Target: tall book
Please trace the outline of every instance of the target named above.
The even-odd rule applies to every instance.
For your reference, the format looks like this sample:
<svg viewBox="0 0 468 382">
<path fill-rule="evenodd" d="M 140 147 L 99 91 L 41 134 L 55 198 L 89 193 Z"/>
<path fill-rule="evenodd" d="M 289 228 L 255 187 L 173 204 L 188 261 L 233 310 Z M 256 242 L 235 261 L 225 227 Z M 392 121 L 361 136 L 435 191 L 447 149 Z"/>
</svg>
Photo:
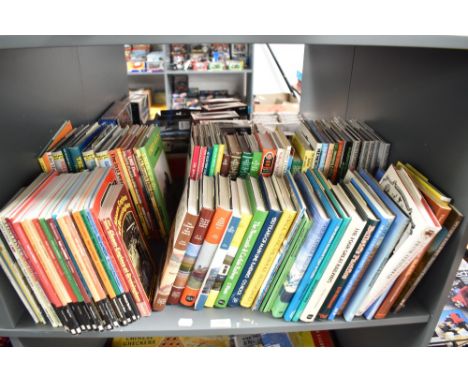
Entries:
<svg viewBox="0 0 468 382">
<path fill-rule="evenodd" d="M 393 255 L 386 264 L 373 286 L 362 303 L 357 314 L 363 314 L 367 309 L 403 271 L 411 262 L 434 238 L 436 234 L 440 231 L 441 227 L 435 216 L 405 170 L 403 169 L 398 170 L 391 164 L 380 181 L 381 186 L 389 195 L 411 218 L 411 229 L 406 230 L 404 236 L 406 239 L 400 241 Z"/>
<path fill-rule="evenodd" d="M 187 183 L 181 198 L 175 220 L 174 239 L 174 244 L 169 253 L 162 275 L 160 285 L 153 302 L 153 310 L 158 311 L 163 310 L 165 306 L 175 280 L 180 268 L 186 250 L 189 243 L 198 220 L 199 212 L 199 181 L 190 178 Z"/>
<path fill-rule="evenodd" d="M 254 134 L 257 141 L 262 154 L 261 164 L 260 169 L 260 174 L 263 176 L 270 176 L 273 174 L 276 154 L 276 149 L 274 145 L 268 132 L 262 133 L 258 132 Z"/>
<path fill-rule="evenodd" d="M 273 317 L 282 317 L 291 305 L 291 312 L 300 302 L 299 294 L 303 291 L 298 289 L 308 267 L 317 250 L 324 250 L 320 245 L 323 235 L 330 236 L 335 229 L 333 224 L 330 228 L 331 219 L 326 210 L 320 202 L 316 193 L 304 173 L 299 173 L 294 176 L 296 183 L 307 208 L 308 220 L 312 223 L 298 252 L 284 281 L 272 306 L 271 310 Z"/>
<path fill-rule="evenodd" d="M 247 259 L 228 303 L 229 306 L 239 306 L 242 297 L 256 269 L 259 262 L 268 246 L 277 225 L 281 217 L 283 212 L 281 208 L 271 179 L 263 177 L 258 178 L 264 202 L 268 213 L 261 231 Z"/>
<path fill-rule="evenodd" d="M 221 308 L 226 307 L 230 297 L 239 278 L 247 260 L 257 240 L 268 214 L 267 208 L 263 199 L 258 179 L 251 177 L 246 177 L 246 185 L 252 213 L 252 219 L 247 229 L 241 244 L 231 265 L 228 273 L 216 300 L 215 306 Z"/>
<path fill-rule="evenodd" d="M 241 210 L 239 198 L 239 194 L 237 181 L 231 180 L 229 181 L 230 189 L 232 214 L 227 227 L 221 240 L 221 241 L 214 254 L 205 276 L 200 287 L 200 291 L 194 305 L 194 310 L 199 310 L 203 308 L 208 299 L 209 295 L 218 275 L 220 272 L 227 255 L 233 239 L 239 226 L 241 219 Z"/>
<path fill-rule="evenodd" d="M 215 182 L 213 177 L 203 176 L 202 180 L 199 184 L 200 188 L 199 195 L 199 214 L 197 222 L 185 252 L 179 271 L 175 280 L 169 297 L 166 303 L 173 304 L 177 304 L 185 287 L 194 265 L 199 254 L 207 233 L 210 224 L 213 217 L 215 205 L 214 197 L 215 189 Z"/>
<path fill-rule="evenodd" d="M 195 263 L 191 274 L 188 280 L 184 290 L 181 296 L 180 303 L 186 306 L 193 306 L 202 286 L 203 281 L 207 273 L 213 257 L 221 241 L 225 231 L 229 224 L 232 215 L 231 196 L 229 178 L 220 176 L 216 176 L 214 185 L 215 189 L 215 211 L 199 254 Z"/>
<path fill-rule="evenodd" d="M 275 189 L 282 215 L 276 227 L 265 251 L 241 300 L 241 306 L 247 308 L 251 308 L 264 281 L 277 256 L 280 255 L 280 250 L 296 217 L 297 212 L 291 198 L 288 193 L 289 191 L 283 178 L 274 176 L 270 179 Z"/>
<path fill-rule="evenodd" d="M 247 188 L 247 180 L 241 178 L 237 178 L 236 181 L 239 199 L 240 219 L 237 229 L 233 236 L 226 253 L 223 262 L 214 282 L 211 290 L 205 303 L 205 307 L 213 307 L 217 299 L 222 286 L 224 283 L 238 251 L 249 227 L 253 216 L 249 198 L 249 194 Z"/>
</svg>

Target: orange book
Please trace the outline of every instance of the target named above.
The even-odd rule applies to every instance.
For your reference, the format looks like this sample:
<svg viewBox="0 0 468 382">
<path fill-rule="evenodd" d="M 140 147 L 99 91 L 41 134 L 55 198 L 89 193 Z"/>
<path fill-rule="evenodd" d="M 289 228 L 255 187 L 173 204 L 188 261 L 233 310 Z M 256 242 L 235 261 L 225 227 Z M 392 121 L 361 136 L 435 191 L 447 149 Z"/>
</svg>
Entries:
<svg viewBox="0 0 468 382">
<path fill-rule="evenodd" d="M 255 133 L 255 136 L 259 145 L 262 155 L 260 167 L 260 174 L 263 176 L 270 176 L 273 174 L 275 162 L 276 154 L 276 149 L 274 144 L 268 132 L 263 133 Z"/>
</svg>

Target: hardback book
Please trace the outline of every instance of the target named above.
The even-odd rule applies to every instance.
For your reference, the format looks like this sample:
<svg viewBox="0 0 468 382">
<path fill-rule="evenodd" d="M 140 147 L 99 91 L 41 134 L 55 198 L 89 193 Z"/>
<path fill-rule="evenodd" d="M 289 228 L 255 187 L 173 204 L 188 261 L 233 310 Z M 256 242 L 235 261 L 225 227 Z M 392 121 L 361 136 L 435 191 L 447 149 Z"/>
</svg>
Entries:
<svg viewBox="0 0 468 382">
<path fill-rule="evenodd" d="M 229 269 L 228 273 L 216 300 L 215 306 L 221 308 L 226 307 L 249 256 L 259 236 L 268 214 L 268 210 L 265 204 L 258 179 L 251 177 L 246 177 L 246 185 L 252 213 L 252 218 L 233 261 Z"/>
<path fill-rule="evenodd" d="M 302 161 L 302 166 L 301 171 L 304 172 L 308 169 L 313 168 L 314 160 L 315 160 L 314 153 L 310 145 L 300 131 L 297 131 L 292 138 L 292 143 L 295 150 L 298 154 Z"/>
<path fill-rule="evenodd" d="M 257 177 L 259 176 L 260 170 L 262 157 L 262 153 L 260 149 L 257 141 L 254 136 L 249 134 L 245 134 L 244 136 L 246 140 L 249 147 L 250 152 L 252 153 L 252 157 L 251 166 L 249 172 L 250 176 Z"/>
<path fill-rule="evenodd" d="M 304 137 L 307 141 L 310 147 L 314 152 L 313 156 L 313 160 L 311 164 L 311 168 L 320 169 L 320 163 L 322 158 L 323 152 L 323 144 L 318 136 L 315 135 L 310 127 L 311 126 L 315 127 L 314 122 L 309 120 L 310 121 L 304 121 L 304 124 L 302 124 L 301 130 Z"/>
<path fill-rule="evenodd" d="M 343 188 L 352 202 L 365 214 L 368 225 L 366 236 L 362 237 L 360 244 L 355 253 L 355 262 L 350 262 L 339 280 L 341 287 L 339 294 L 335 294 L 333 306 L 332 306 L 327 319 L 332 320 L 337 316 L 342 315 L 344 309 L 347 305 L 365 271 L 371 262 L 384 236 L 385 230 L 388 229 L 388 225 L 381 222 L 367 202 L 360 194 L 352 182 L 348 183 L 342 183 Z"/>
<path fill-rule="evenodd" d="M 200 287 L 200 291 L 195 301 L 194 308 L 196 310 L 203 309 L 213 286 L 226 258 L 233 239 L 239 226 L 241 219 L 241 208 L 239 198 L 238 184 L 237 181 L 231 180 L 229 182 L 231 201 L 232 214 L 226 229 L 218 247 L 217 247 L 202 283 Z"/>
<path fill-rule="evenodd" d="M 296 182 L 307 207 L 309 218 L 312 224 L 290 270 L 272 307 L 272 315 L 275 317 L 283 317 L 288 312 L 287 320 L 291 320 L 296 308 L 299 306 L 305 285 L 301 286 L 302 280 L 305 276 L 311 262 L 318 250 L 322 251 L 324 246 L 320 246 L 323 237 L 330 237 L 336 230 L 335 224 L 331 224 L 332 222 L 331 216 L 319 200 L 316 192 L 308 180 L 305 174 L 299 172 L 295 177 Z"/>
<path fill-rule="evenodd" d="M 261 164 L 260 169 L 260 174 L 263 176 L 271 176 L 273 173 L 275 161 L 276 153 L 276 149 L 274 145 L 268 132 L 262 133 L 256 131 L 255 136 L 262 154 Z"/>
<path fill-rule="evenodd" d="M 403 232 L 406 228 L 409 220 L 398 208 L 387 200 L 388 205 L 381 197 L 382 192 L 376 193 L 358 173 L 348 172 L 345 179 L 353 184 L 359 193 L 379 219 L 381 224 L 388 226 L 383 234 L 384 236 L 369 265 L 362 276 L 344 311 L 343 317 L 349 322 L 354 318 L 356 311 L 359 306 L 361 301 L 371 288 L 380 271 L 400 239 Z"/>
<path fill-rule="evenodd" d="M 227 142 L 227 136 L 225 135 L 221 135 L 222 146 L 224 147 L 223 154 L 221 160 L 220 175 L 225 176 L 229 176 L 230 168 L 231 155 L 229 146 Z"/>
<path fill-rule="evenodd" d="M 215 210 L 204 241 L 180 300 L 181 304 L 187 306 L 193 306 L 202 286 L 204 280 L 210 266 L 213 257 L 222 239 L 230 221 L 232 213 L 231 196 L 229 178 L 216 175 L 214 184 Z"/>
<path fill-rule="evenodd" d="M 277 226 L 282 216 L 283 212 L 278 199 L 272 180 L 264 177 L 259 177 L 258 179 L 265 207 L 268 213 L 260 233 L 247 259 L 228 303 L 229 306 L 239 306 L 245 291 L 251 281 L 258 264 L 268 247 Z"/>
<path fill-rule="evenodd" d="M 147 190 L 150 196 L 151 203 L 158 221 L 161 237 L 167 239 L 170 228 L 170 219 L 171 193 L 172 177 L 164 151 L 158 127 L 153 125 L 144 136 L 141 146 L 134 149 L 139 167 L 144 176 Z"/>
<path fill-rule="evenodd" d="M 323 121 L 326 131 L 328 135 L 335 144 L 336 150 L 336 155 L 334 159 L 333 167 L 333 171 L 330 175 L 330 179 L 333 184 L 337 182 L 341 167 L 342 167 L 344 150 L 345 148 L 345 141 L 340 134 L 335 131 L 332 127 L 331 121 Z"/>
<path fill-rule="evenodd" d="M 278 262 L 270 269 L 270 273 L 262 286 L 256 301 L 255 305 L 261 304 L 259 308 L 253 307 L 254 310 L 258 309 L 264 312 L 270 312 L 275 301 L 282 288 L 299 252 L 312 224 L 311 220 L 304 201 L 295 182 L 294 183 L 291 192 L 295 206 L 298 212 L 296 219 L 288 235 L 287 240 L 283 243 L 282 254 L 277 258 Z M 293 181 L 292 175 L 288 174 L 288 177 Z M 262 298 L 262 288 L 265 296 Z M 279 258 L 281 255 L 282 259 Z"/>
<path fill-rule="evenodd" d="M 363 314 L 367 309 L 403 271 L 415 258 L 434 238 L 441 228 L 439 223 L 431 210 L 405 170 L 403 169 L 398 170 L 391 164 L 380 181 L 380 184 L 384 190 L 411 218 L 411 230 L 407 229 L 395 250 L 393 255 L 386 264 L 370 291 L 362 303 L 357 314 Z"/>
<path fill-rule="evenodd" d="M 203 180 L 199 184 L 200 188 L 199 195 L 199 214 L 197 222 L 185 252 L 179 271 L 175 280 L 169 297 L 166 303 L 175 304 L 179 303 L 180 298 L 199 254 L 207 233 L 210 224 L 213 217 L 215 206 L 214 196 L 215 192 L 215 182 L 213 177 L 203 176 Z"/>
<path fill-rule="evenodd" d="M 251 280 L 246 289 L 240 303 L 242 307 L 251 308 L 263 283 L 277 256 L 280 255 L 280 250 L 296 217 L 297 212 L 289 194 L 290 189 L 288 189 L 282 176 L 280 177 L 272 176 L 271 181 L 275 189 L 280 209 L 282 212 L 281 216 L 265 251 L 260 260 Z M 268 177 L 264 180 L 268 187 Z"/>
<path fill-rule="evenodd" d="M 276 149 L 276 155 L 274 167 L 273 174 L 279 176 L 284 176 L 284 170 L 285 166 L 285 162 L 288 163 L 289 153 L 287 152 L 287 148 L 284 144 L 279 138 L 277 134 L 277 130 L 270 132 L 271 139 Z"/>
<path fill-rule="evenodd" d="M 240 166 L 242 155 L 242 150 L 239 144 L 238 139 L 236 134 L 227 134 L 226 137 L 227 144 L 229 148 L 230 159 L 229 170 L 229 177 L 232 179 L 236 179 L 239 174 Z"/>
<path fill-rule="evenodd" d="M 333 255 L 320 278 L 301 316 L 301 320 L 308 322 L 314 321 L 338 277 L 344 265 L 355 249 L 359 244 L 359 238 L 365 227 L 366 223 L 357 212 L 356 208 L 346 195 L 343 189 L 338 185 L 330 187 L 333 193 L 343 210 L 343 216 L 348 216 L 350 220 L 342 239 L 338 245 Z"/>
<path fill-rule="evenodd" d="M 230 268 L 241 245 L 244 237 L 250 225 L 253 216 L 249 198 L 249 194 L 247 188 L 247 180 L 238 177 L 235 182 L 236 182 L 239 199 L 240 220 L 236 231 L 233 236 L 230 244 L 224 257 L 224 259 L 220 269 L 216 277 L 211 290 L 205 303 L 205 307 L 213 307 L 218 297 L 219 292 L 229 272 Z"/>
<path fill-rule="evenodd" d="M 314 169 L 313 171 L 308 171 L 307 174 L 310 182 L 321 188 L 321 190 L 326 196 L 329 202 L 340 222 L 339 227 L 334 237 L 322 258 L 318 260 L 316 270 L 312 271 L 313 276 L 310 280 L 303 294 L 302 300 L 293 318 L 294 321 L 300 320 L 308 323 L 314 319 L 321 305 L 317 307 L 317 303 L 314 298 L 309 306 L 309 303 L 320 281 L 330 265 L 333 265 L 332 259 L 341 254 L 341 247 L 346 245 L 347 238 L 345 237 L 348 232 L 348 228 L 350 224 L 351 219 L 343 209 L 331 190 L 329 182 L 327 183 L 322 173 L 318 170 Z M 323 294 L 318 290 L 317 300 L 322 300 Z M 316 260 L 313 258 L 312 263 Z"/>
<path fill-rule="evenodd" d="M 327 178 L 330 178 L 333 173 L 337 152 L 338 146 L 333 140 L 328 133 L 326 129 L 325 122 L 324 120 L 316 120 L 315 122 L 317 131 L 319 131 L 321 135 L 321 139 L 325 142 L 327 142 L 328 149 L 327 150 L 323 170 L 321 170 Z"/>
<path fill-rule="evenodd" d="M 253 154 L 251 151 L 246 139 L 246 134 L 237 134 L 238 143 L 242 152 L 239 168 L 239 174 L 238 174 L 241 178 L 245 178 L 246 176 L 250 174 L 250 171 L 253 158 Z"/>
<path fill-rule="evenodd" d="M 451 213 L 445 220 L 442 228 L 428 249 L 424 254 L 421 260 L 417 265 L 415 270 L 411 275 L 408 281 L 404 286 L 393 307 L 396 313 L 403 309 L 406 303 L 422 279 L 436 259 L 445 247 L 451 237 L 459 226 L 464 217 L 462 213 L 451 204 Z"/>
<path fill-rule="evenodd" d="M 153 303 L 153 310 L 158 311 L 163 310 L 165 306 L 175 280 L 180 268 L 184 255 L 193 233 L 199 216 L 199 180 L 189 179 L 183 192 L 174 223 L 174 245 L 170 249 L 162 275 L 161 281 Z"/>
</svg>

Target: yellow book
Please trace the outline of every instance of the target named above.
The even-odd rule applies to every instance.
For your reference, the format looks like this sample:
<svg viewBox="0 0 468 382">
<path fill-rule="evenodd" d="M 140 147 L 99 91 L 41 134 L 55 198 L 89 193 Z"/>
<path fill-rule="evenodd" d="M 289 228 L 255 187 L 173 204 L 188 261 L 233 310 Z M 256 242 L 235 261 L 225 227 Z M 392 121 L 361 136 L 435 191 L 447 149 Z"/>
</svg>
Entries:
<svg viewBox="0 0 468 382">
<path fill-rule="evenodd" d="M 219 149 L 217 159 L 215 170 L 215 175 L 220 173 L 221 168 L 222 164 L 222 161 L 225 149 L 225 145 L 220 143 L 219 145 Z"/>
<path fill-rule="evenodd" d="M 39 157 L 37 158 L 40 166 L 43 172 L 49 172 L 47 168 L 43 157 Z"/>
<path fill-rule="evenodd" d="M 233 238 L 231 244 L 229 248 L 228 257 L 230 253 L 234 257 L 240 245 L 250 223 L 253 215 L 250 213 L 246 213 L 241 215 L 241 219 L 239 225 Z M 216 300 L 218 296 L 219 290 L 214 290 L 212 289 L 209 294 L 204 306 L 207 307 L 213 307 Z"/>
<path fill-rule="evenodd" d="M 311 150 L 304 138 L 299 133 L 295 133 L 292 138 L 292 143 L 295 149 L 298 153 L 303 162 L 301 172 L 305 172 L 307 169 L 312 168 L 315 158 L 315 151 Z"/>
<path fill-rule="evenodd" d="M 294 332 L 288 333 L 288 335 L 294 347 L 315 347 L 315 343 L 314 343 L 312 335 L 310 331 L 305 331 L 301 332 Z"/>
<path fill-rule="evenodd" d="M 283 212 L 279 221 L 255 271 L 253 276 L 248 285 L 242 297 L 240 304 L 242 307 L 249 308 L 252 306 L 261 287 L 278 253 L 297 214 L 297 213 L 291 200 L 286 191 L 286 187 L 282 178 L 276 177 L 272 177 L 272 181 Z"/>
</svg>

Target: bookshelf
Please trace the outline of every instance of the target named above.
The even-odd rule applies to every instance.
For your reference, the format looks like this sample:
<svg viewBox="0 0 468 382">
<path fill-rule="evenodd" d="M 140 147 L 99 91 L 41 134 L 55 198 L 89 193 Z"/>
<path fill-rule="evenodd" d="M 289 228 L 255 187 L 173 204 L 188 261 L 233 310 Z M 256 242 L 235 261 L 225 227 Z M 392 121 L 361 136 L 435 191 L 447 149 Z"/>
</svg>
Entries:
<svg viewBox="0 0 468 382">
<path fill-rule="evenodd" d="M 4 108 L 0 147 L 2 188 L 0 194 L 0 204 L 4 204 L 20 186 L 32 179 L 39 170 L 34 157 L 61 120 L 69 118 L 77 124 L 96 118 L 112 101 L 126 94 L 128 78 L 122 58 L 124 43 L 143 42 L 159 43 L 178 42 L 247 42 L 306 43 L 304 59 L 301 111 L 325 118 L 337 115 L 365 120 L 392 144 L 391 160 L 399 159 L 413 163 L 454 199 L 456 206 L 467 216 L 468 212 L 467 154 L 465 148 L 468 137 L 466 105 L 468 101 L 468 39 L 448 36 L 248 36 L 237 37 L 155 36 L 135 40 L 127 36 L 37 37 L 0 37 L 0 75 L 2 82 L 0 93 Z M 453 279 L 468 242 L 467 223 L 466 219 L 433 265 L 404 310 L 383 320 L 367 321 L 362 319 L 346 322 L 340 319 L 309 324 L 288 323 L 256 312 L 236 309 L 194 311 L 180 307 L 173 307 L 121 329 L 101 334 L 93 332 L 75 339 L 59 330 L 34 325 L 25 314 L 20 302 L 4 275 L 0 272 L 0 335 L 10 336 L 17 345 L 51 344 L 87 345 L 104 343 L 105 337 L 151 335 L 227 334 L 286 331 L 333 329 L 341 345 L 364 346 L 423 346 L 428 343 L 446 300 Z"/>
<path fill-rule="evenodd" d="M 249 68 L 241 70 L 175 70 L 169 69 L 170 57 L 170 44 L 165 41 L 165 43 L 144 41 L 136 43 L 150 43 L 152 51 L 161 51 L 165 59 L 165 70 L 158 72 L 128 72 L 128 81 L 129 89 L 148 88 L 165 94 L 165 105 L 169 109 L 172 103 L 173 85 L 174 76 L 179 76 L 184 75 L 188 76 L 189 87 L 204 90 L 216 90 L 225 89 L 244 98 L 247 105 L 253 111 L 253 44 L 249 44 L 249 55 L 248 60 L 249 64 Z M 131 39 L 133 44 L 135 39 Z"/>
</svg>

